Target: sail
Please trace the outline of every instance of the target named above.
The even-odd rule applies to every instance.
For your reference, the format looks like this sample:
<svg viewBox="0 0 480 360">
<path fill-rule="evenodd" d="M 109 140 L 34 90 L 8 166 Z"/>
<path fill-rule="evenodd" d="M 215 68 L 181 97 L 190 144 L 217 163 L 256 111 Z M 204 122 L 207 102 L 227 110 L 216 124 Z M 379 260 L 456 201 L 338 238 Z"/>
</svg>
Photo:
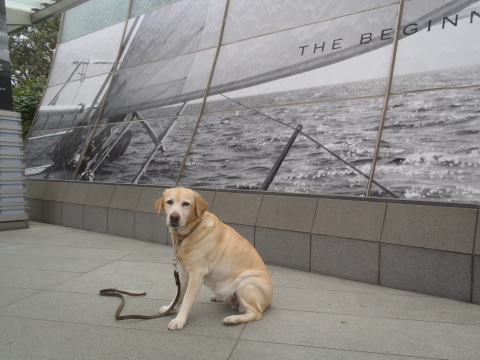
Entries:
<svg viewBox="0 0 480 360">
<path fill-rule="evenodd" d="M 372 9 L 359 11 L 355 7 L 358 1 L 342 1 L 341 14 L 333 11 L 334 7 L 327 4 L 313 15 L 309 0 L 301 7 L 293 2 L 267 1 L 247 1 L 247 7 L 232 6 L 226 19 L 225 34 L 222 44 L 209 95 L 219 94 L 249 87 L 307 72 L 350 59 L 392 44 L 399 6 L 385 1 L 370 1 Z M 156 108 L 202 98 L 211 72 L 225 6 L 224 2 L 209 0 L 184 0 L 142 16 L 130 45 L 126 48 L 119 71 L 115 74 L 105 111 L 105 116 L 121 115 L 134 111 Z M 453 22 L 457 14 L 479 0 L 423 0 L 405 2 L 400 39 L 417 34 L 448 17 Z M 252 16 L 261 16 L 266 25 L 262 25 L 257 33 L 248 26 L 245 37 L 234 35 L 242 32 L 240 25 L 252 20 Z M 274 14 L 292 14 L 291 20 L 282 22 L 268 14 L 269 5 Z"/>
</svg>

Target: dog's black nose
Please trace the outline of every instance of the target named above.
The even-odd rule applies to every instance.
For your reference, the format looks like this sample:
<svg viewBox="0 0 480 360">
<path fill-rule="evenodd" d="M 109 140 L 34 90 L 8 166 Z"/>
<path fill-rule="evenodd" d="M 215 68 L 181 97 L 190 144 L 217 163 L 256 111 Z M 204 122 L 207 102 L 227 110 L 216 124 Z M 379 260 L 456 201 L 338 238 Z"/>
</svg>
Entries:
<svg viewBox="0 0 480 360">
<path fill-rule="evenodd" d="M 180 219 L 180 215 L 176 213 L 172 213 L 169 217 L 170 219 L 170 223 L 173 225 L 177 225 Z"/>
</svg>

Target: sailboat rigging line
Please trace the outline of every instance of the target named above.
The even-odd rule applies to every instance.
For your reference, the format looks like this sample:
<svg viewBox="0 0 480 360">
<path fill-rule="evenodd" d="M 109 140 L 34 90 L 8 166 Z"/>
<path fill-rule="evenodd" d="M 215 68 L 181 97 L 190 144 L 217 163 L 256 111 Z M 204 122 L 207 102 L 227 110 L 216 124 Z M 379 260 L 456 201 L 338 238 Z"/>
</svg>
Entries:
<svg viewBox="0 0 480 360">
<path fill-rule="evenodd" d="M 93 173 L 95 173 L 105 160 L 110 154 L 113 149 L 117 144 L 122 137 L 127 131 L 133 122 L 129 121 L 114 141 L 102 155 L 101 157 L 90 171 Z M 114 130 L 107 140 L 107 141 L 112 138 L 117 131 L 118 130 Z M 87 170 L 88 168 L 88 163 L 87 165 Z"/>
<path fill-rule="evenodd" d="M 318 141 L 303 131 L 299 132 L 308 139 L 316 144 L 326 151 L 331 155 L 364 177 L 369 181 L 369 176 L 356 167 L 352 164 L 335 153 L 323 145 Z M 257 113 L 266 117 L 280 124 L 292 129 L 296 129 L 296 127 L 288 124 L 272 117 L 256 109 L 252 108 L 237 101 L 223 94 L 218 94 L 229 100 L 247 109 L 257 112 Z M 377 181 L 373 180 L 373 183 L 392 196 L 398 199 L 398 196 L 391 191 L 380 184 Z"/>
<path fill-rule="evenodd" d="M 75 69 L 72 72 L 69 77 L 49 103 L 48 105 L 55 105 L 58 99 L 61 92 L 67 85 L 76 73 L 82 62 L 78 62 L 76 65 Z M 75 65 L 75 62 L 74 63 Z"/>
<path fill-rule="evenodd" d="M 154 131 L 148 122 L 141 117 L 141 114 L 137 112 L 133 113 L 134 117 L 140 120 L 140 122 L 147 132 L 151 139 L 154 143 L 156 146 L 158 143 L 158 138 Z"/>
<path fill-rule="evenodd" d="M 132 184 L 137 184 L 139 180 L 145 172 L 150 163 L 153 159 L 158 151 L 159 151 L 163 154 L 165 159 L 172 174 L 173 179 L 175 179 L 175 174 L 174 174 L 166 157 L 163 147 L 163 140 L 173 126 L 176 122 L 178 118 L 174 118 L 168 126 L 168 128 L 158 137 L 158 141 L 156 145 L 150 154 L 140 170 L 132 182 Z"/>
<path fill-rule="evenodd" d="M 404 5 L 404 0 L 400 0 L 399 6 L 395 33 L 394 37 L 393 48 L 391 56 L 389 73 L 383 107 L 377 135 L 377 139 L 375 144 L 373 160 L 370 171 L 370 175 L 369 180 L 367 186 L 366 197 L 370 196 L 371 190 L 376 168 L 377 160 L 380 149 L 382 137 L 390 96 L 393 80 L 393 75 L 394 71 L 399 39 L 399 35 L 402 21 L 402 16 Z"/>
<path fill-rule="evenodd" d="M 168 160 L 168 158 L 166 156 L 165 151 L 161 151 L 162 155 L 163 155 L 164 159 L 167 164 L 172 175 L 173 179 L 175 179 L 175 175 L 170 163 Z"/>
<path fill-rule="evenodd" d="M 198 116 L 197 121 L 193 130 L 191 138 L 181 164 L 175 183 L 176 187 L 179 183 L 185 167 L 187 159 L 194 141 L 196 133 L 197 133 L 204 110 L 209 93 L 215 70 L 221 47 L 223 39 L 224 32 L 226 24 L 230 0 L 226 0 L 226 3 L 219 37 L 214 58 L 209 77 L 208 82 L 203 94 L 203 98 L 201 108 Z M 185 102 L 189 102 L 186 99 Z"/>
<path fill-rule="evenodd" d="M 76 180 L 82 167 L 87 153 L 96 134 L 97 129 L 103 116 L 106 105 L 106 103 L 111 91 L 111 85 L 110 81 L 117 72 L 123 52 L 124 53 L 134 31 L 138 24 L 140 17 L 137 17 L 133 22 L 128 33 L 127 32 L 129 21 L 125 21 L 121 38 L 121 42 L 114 62 L 109 73 L 103 83 L 92 104 L 96 104 L 102 95 L 104 89 L 106 88 L 106 91 L 99 103 L 99 104 L 92 116 L 92 119 L 96 119 L 95 123 L 80 154 L 80 157 L 77 165 L 72 177 L 73 180 Z M 131 13 L 133 0 L 129 0 L 128 5 L 128 18 Z M 87 119 L 94 107 L 93 105 L 84 115 L 84 119 Z"/>
<path fill-rule="evenodd" d="M 151 153 L 145 162 L 135 178 L 132 183 L 136 184 L 144 173 L 158 151 L 162 153 L 167 164 L 172 174 L 174 181 L 176 177 L 167 158 L 163 148 L 163 141 L 171 131 L 174 125 L 177 121 L 179 116 L 182 114 L 186 107 L 187 102 L 182 104 L 182 105 L 176 116 L 170 123 L 162 133 L 153 139 L 155 146 Z M 138 119 L 144 118 L 137 111 L 136 115 Z M 153 131 L 145 120 L 141 122 L 149 128 Z"/>
</svg>

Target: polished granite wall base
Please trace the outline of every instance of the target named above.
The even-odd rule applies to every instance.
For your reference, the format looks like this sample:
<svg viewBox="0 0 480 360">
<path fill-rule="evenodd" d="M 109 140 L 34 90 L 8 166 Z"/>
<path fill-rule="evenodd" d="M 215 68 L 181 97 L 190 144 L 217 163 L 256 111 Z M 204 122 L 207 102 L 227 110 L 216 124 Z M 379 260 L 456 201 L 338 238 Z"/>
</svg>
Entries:
<svg viewBox="0 0 480 360">
<path fill-rule="evenodd" d="M 429 202 L 388 199 L 270 193 L 247 191 L 196 189 L 209 204 L 209 210 L 237 231 L 255 246 L 266 263 L 301 270 L 473 303 L 480 304 L 480 233 L 479 206 L 475 204 Z M 165 244 L 171 244 L 163 216 L 156 215 L 154 204 L 165 188 L 150 186 L 39 180 L 27 180 L 31 220 L 39 221 Z"/>
</svg>

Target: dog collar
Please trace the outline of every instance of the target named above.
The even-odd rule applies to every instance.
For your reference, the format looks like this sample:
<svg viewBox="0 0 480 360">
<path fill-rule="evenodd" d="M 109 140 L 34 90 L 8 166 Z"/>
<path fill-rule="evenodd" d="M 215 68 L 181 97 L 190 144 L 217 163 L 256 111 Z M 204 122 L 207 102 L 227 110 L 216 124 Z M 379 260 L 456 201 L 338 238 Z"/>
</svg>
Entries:
<svg viewBox="0 0 480 360">
<path fill-rule="evenodd" d="M 203 215 L 197 225 L 187 234 L 183 235 L 179 234 L 173 235 L 174 241 L 174 247 L 178 248 L 181 244 L 183 240 L 192 234 L 202 222 L 203 220 Z"/>
</svg>

